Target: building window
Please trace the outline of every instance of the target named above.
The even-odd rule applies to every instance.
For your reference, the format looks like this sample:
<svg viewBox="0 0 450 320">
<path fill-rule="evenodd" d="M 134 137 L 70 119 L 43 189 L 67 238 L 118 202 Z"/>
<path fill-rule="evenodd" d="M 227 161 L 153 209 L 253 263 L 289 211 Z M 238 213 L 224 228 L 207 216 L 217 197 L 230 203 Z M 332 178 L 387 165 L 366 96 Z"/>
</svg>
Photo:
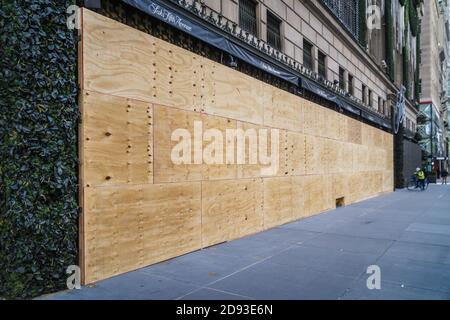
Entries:
<svg viewBox="0 0 450 320">
<path fill-rule="evenodd" d="M 348 77 L 348 91 L 350 95 L 354 96 L 354 80 L 353 76 L 349 74 Z"/>
<path fill-rule="evenodd" d="M 257 36 L 257 3 L 252 0 L 239 0 L 239 24 L 242 29 L 249 32 L 251 34 Z"/>
<path fill-rule="evenodd" d="M 326 59 L 327 57 L 325 54 L 320 51 L 318 53 L 318 74 L 325 79 L 327 79 Z"/>
<path fill-rule="evenodd" d="M 313 55 L 312 50 L 313 52 L 313 47 L 311 43 L 306 40 L 303 40 L 303 66 L 308 69 L 311 70 L 313 70 Z"/>
<path fill-rule="evenodd" d="M 382 101 L 381 97 L 378 97 L 378 107 L 377 105 L 378 109 L 378 112 L 382 113 L 383 112 L 382 107 L 383 107 L 382 105 Z"/>
<path fill-rule="evenodd" d="M 362 99 L 361 99 L 363 103 L 363 104 L 367 104 L 367 99 L 366 92 L 367 88 L 363 83 L 362 85 Z"/>
<path fill-rule="evenodd" d="M 373 101 L 372 90 L 369 89 L 368 92 L 368 105 L 371 107 L 373 107 Z"/>
<path fill-rule="evenodd" d="M 359 39 L 359 0 L 321 0 L 333 13 L 338 19 L 352 34 L 356 39 Z"/>
<path fill-rule="evenodd" d="M 386 115 L 387 115 L 386 102 L 384 99 L 383 101 L 382 104 L 383 102 L 382 111 L 383 109 L 382 113 Z"/>
<path fill-rule="evenodd" d="M 281 21 L 272 14 L 269 12 L 267 12 L 267 42 L 274 48 L 278 50 L 281 50 L 281 33 L 280 29 L 281 25 Z"/>
<path fill-rule="evenodd" d="M 345 82 L 345 70 L 343 68 L 339 67 L 339 85 L 340 89 L 344 90 L 346 89 L 345 86 L 346 85 Z"/>
</svg>

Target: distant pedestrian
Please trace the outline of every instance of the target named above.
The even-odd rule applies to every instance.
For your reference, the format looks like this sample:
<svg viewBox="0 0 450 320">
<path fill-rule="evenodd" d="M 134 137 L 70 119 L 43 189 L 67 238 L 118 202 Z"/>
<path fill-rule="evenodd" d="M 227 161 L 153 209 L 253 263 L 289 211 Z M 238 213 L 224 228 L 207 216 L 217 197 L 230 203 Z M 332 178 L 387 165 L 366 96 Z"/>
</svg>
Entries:
<svg viewBox="0 0 450 320">
<path fill-rule="evenodd" d="M 416 180 L 416 189 L 420 187 L 422 191 L 423 190 L 425 189 L 425 177 L 426 179 L 425 173 L 420 167 L 416 168 L 416 173 L 415 171 L 414 176 Z"/>
<path fill-rule="evenodd" d="M 442 172 L 441 171 L 442 183 L 443 184 L 447 185 L 448 170 L 444 168 Z"/>
</svg>

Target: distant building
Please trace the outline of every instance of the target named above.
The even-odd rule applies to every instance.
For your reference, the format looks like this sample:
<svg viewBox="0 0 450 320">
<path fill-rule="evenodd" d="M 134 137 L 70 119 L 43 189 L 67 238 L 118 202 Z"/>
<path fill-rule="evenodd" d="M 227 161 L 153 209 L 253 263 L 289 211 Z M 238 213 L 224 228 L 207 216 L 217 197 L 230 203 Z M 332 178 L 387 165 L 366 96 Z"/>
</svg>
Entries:
<svg viewBox="0 0 450 320">
<path fill-rule="evenodd" d="M 420 107 L 418 132 L 420 139 L 420 144 L 424 153 L 424 160 L 429 171 L 434 171 L 438 168 L 443 166 L 448 155 L 446 122 L 448 117 L 447 110 L 448 88 L 448 75 L 447 71 L 449 58 L 449 52 L 448 48 L 449 40 L 449 4 L 448 0 L 433 0 L 429 1 L 425 1 L 423 6 L 424 12 L 424 17 L 422 22 L 421 39 L 421 62 L 420 66 L 421 84 Z"/>
</svg>

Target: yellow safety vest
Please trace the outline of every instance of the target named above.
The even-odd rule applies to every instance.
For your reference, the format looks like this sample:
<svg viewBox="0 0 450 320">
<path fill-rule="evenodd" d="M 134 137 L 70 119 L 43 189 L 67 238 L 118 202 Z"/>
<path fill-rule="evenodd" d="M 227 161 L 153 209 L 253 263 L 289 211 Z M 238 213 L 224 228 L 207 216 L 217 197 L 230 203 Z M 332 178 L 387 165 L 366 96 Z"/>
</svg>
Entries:
<svg viewBox="0 0 450 320">
<path fill-rule="evenodd" d="M 419 171 L 417 175 L 419 180 L 423 180 L 425 179 L 425 175 L 423 171 L 421 171 L 423 170 Z"/>
</svg>

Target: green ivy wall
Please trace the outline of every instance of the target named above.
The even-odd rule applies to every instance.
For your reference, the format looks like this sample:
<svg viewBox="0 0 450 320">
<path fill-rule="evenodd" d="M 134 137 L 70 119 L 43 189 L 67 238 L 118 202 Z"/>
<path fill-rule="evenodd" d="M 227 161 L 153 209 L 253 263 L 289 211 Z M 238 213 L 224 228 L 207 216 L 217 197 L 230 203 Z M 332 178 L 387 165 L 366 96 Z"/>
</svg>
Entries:
<svg viewBox="0 0 450 320">
<path fill-rule="evenodd" d="M 77 125 L 79 117 L 77 105 L 77 70 L 76 33 L 66 27 L 66 8 L 75 1 L 67 0 L 0 0 L 0 52 L 0 193 L 0 298 L 28 298 L 65 288 L 67 266 L 77 263 L 78 222 L 77 149 Z"/>
</svg>

